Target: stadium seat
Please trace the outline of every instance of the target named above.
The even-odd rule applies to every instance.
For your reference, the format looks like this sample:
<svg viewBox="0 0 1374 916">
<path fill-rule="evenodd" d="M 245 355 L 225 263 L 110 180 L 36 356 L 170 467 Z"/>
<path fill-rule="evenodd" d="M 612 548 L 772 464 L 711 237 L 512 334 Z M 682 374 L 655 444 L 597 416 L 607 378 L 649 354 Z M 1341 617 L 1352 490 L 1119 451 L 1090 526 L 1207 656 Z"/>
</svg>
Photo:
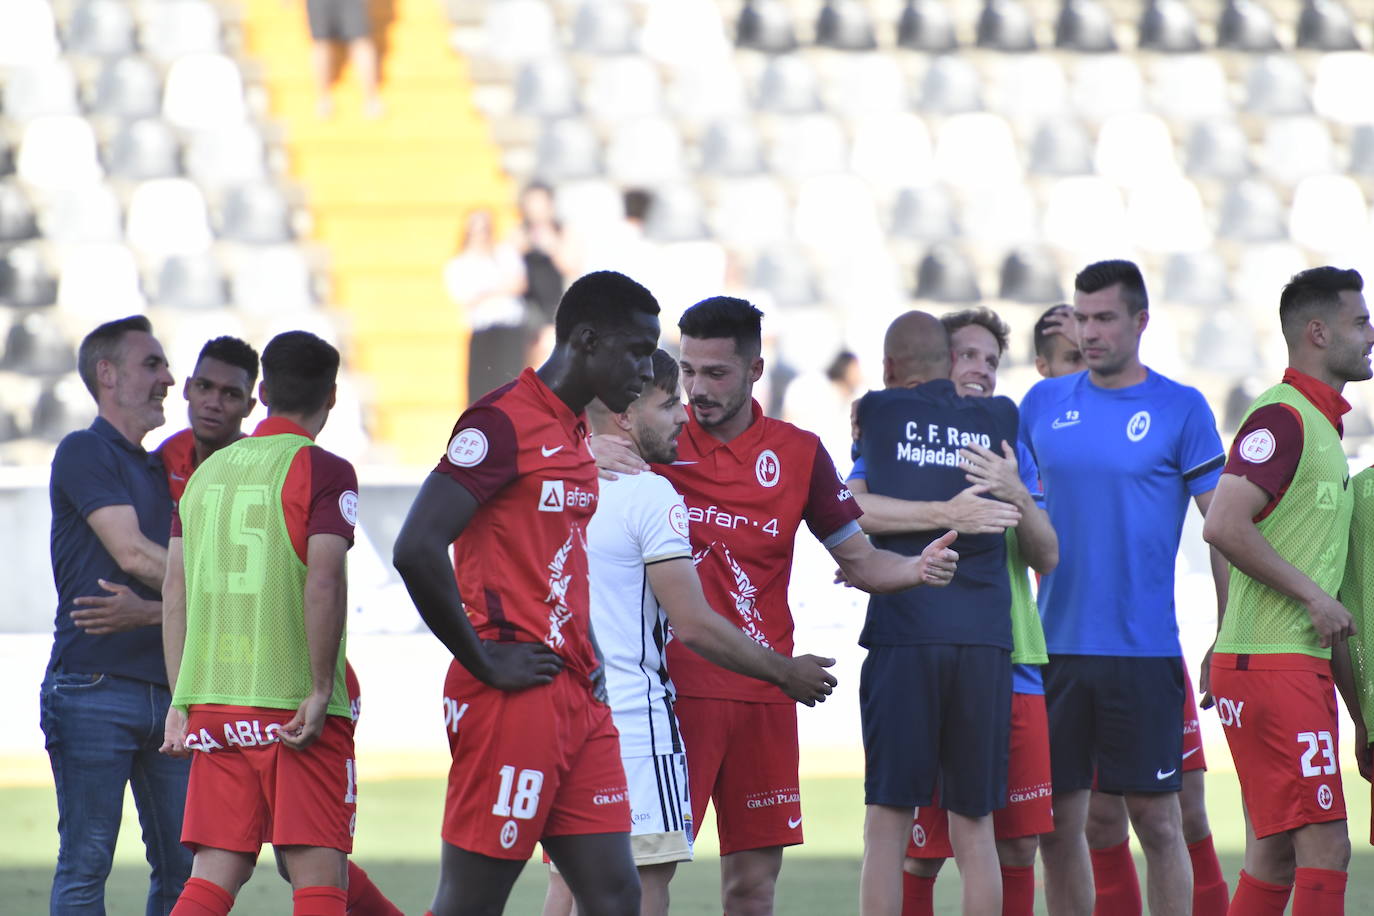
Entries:
<svg viewBox="0 0 1374 916">
<path fill-rule="evenodd" d="M 952 114 L 976 111 L 983 109 L 981 83 L 977 70 L 969 60 L 961 56 L 935 56 L 921 81 L 918 110 L 942 114 Z"/>
<path fill-rule="evenodd" d="M 1036 49 L 1033 18 L 1029 10 L 1017 0 L 985 0 L 975 26 L 975 43 L 977 47 L 1006 52 L 1028 52 Z"/>
<path fill-rule="evenodd" d="M 1306 78 L 1299 62 L 1290 56 L 1268 55 L 1254 62 L 1245 76 L 1245 110 L 1255 114 L 1270 116 L 1304 114 L 1311 110 Z"/>
<path fill-rule="evenodd" d="M 160 306 L 180 309 L 201 310 L 222 308 L 228 304 L 228 292 L 226 279 L 218 261 L 209 251 L 191 255 L 176 255 L 166 258 L 158 272 L 155 301 Z"/>
<path fill-rule="evenodd" d="M 1263 144 L 1260 156 L 1260 164 L 1266 173 L 1284 183 L 1295 183 L 1308 176 L 1330 173 L 1335 169 L 1334 144 L 1326 123 L 1319 119 L 1308 117 L 1271 118 L 1265 125 Z"/>
<path fill-rule="evenodd" d="M 731 49 L 719 8 L 712 0 L 675 0 L 671 3 L 644 4 L 644 21 L 640 37 L 642 52 L 654 60 L 679 68 L 705 64 L 716 66 L 728 60 Z"/>
<path fill-rule="evenodd" d="M 990 108 L 1015 123 L 1028 128 L 1047 117 L 1067 114 L 1071 108 L 1067 79 L 1059 62 L 1050 54 L 1011 55 L 996 62 L 999 73 L 991 93 Z"/>
<path fill-rule="evenodd" d="M 1260 53 L 1280 50 L 1280 45 L 1276 33 L 1272 16 L 1257 0 L 1226 0 L 1226 5 L 1219 18 L 1217 28 L 1217 48 Z"/>
<path fill-rule="evenodd" d="M 290 241 L 294 234 L 291 223 L 291 207 L 280 191 L 274 185 L 264 182 L 254 182 L 231 187 L 225 193 L 219 216 L 219 236 L 225 240 L 256 245 L 274 245 Z"/>
<path fill-rule="evenodd" d="M 41 64 L 19 68 L 12 72 L 4 84 L 2 109 L 5 117 L 21 124 L 45 115 L 73 115 L 79 113 L 76 80 L 71 67 L 66 61 L 60 59 Z"/>
<path fill-rule="evenodd" d="M 1350 177 L 1342 175 L 1315 175 L 1302 180 L 1295 189 L 1289 216 L 1289 235 L 1294 242 L 1312 249 L 1328 253 L 1361 243 L 1374 244 L 1365 197 L 1359 185 Z"/>
<path fill-rule="evenodd" d="M 1319 61 L 1313 91 L 1313 105 L 1317 113 L 1326 118 L 1344 124 L 1357 125 L 1374 123 L 1374 93 L 1369 90 L 1374 84 L 1374 55 L 1363 53 L 1334 53 L 1323 55 Z"/>
<path fill-rule="evenodd" d="M 1211 372 L 1236 375 L 1252 372 L 1262 363 L 1252 322 L 1230 309 L 1219 308 L 1210 310 L 1193 337 L 1192 364 L 1207 367 Z"/>
<path fill-rule="evenodd" d="M 14 174 L 15 165 L 13 144 L 10 139 L 0 134 L 0 178 Z"/>
<path fill-rule="evenodd" d="M 1076 112 L 1082 117 L 1092 120 L 1103 120 L 1115 114 L 1144 111 L 1146 105 L 1145 84 L 1135 58 L 1127 55 L 1104 54 L 1088 56 L 1079 61 L 1075 71 L 1072 95 Z"/>
<path fill-rule="evenodd" d="M 577 114 L 580 109 L 579 88 L 576 76 L 566 61 L 555 56 L 525 62 L 521 67 L 515 83 L 515 99 L 513 109 L 518 114 L 540 117 L 559 117 Z"/>
<path fill-rule="evenodd" d="M 36 65 L 56 59 L 59 49 L 52 7 L 47 0 L 6 0 L 0 7 L 0 69 Z"/>
<path fill-rule="evenodd" d="M 760 77 L 755 94 L 756 106 L 762 112 L 785 114 L 802 114 L 817 111 L 820 107 L 819 86 L 815 72 L 805 58 L 799 55 L 778 55 L 770 58 Z"/>
<path fill-rule="evenodd" d="M 1125 210 L 1121 194 L 1117 187 L 1105 179 L 1095 176 L 1079 176 L 1060 179 L 1051 187 L 1044 212 L 1043 229 L 1045 241 L 1071 253 L 1124 251 L 1129 249 Z"/>
<path fill-rule="evenodd" d="M 1348 10 L 1337 0 L 1305 0 L 1298 21 L 1296 47 L 1328 52 L 1357 50 L 1361 47 L 1355 33 L 1354 22 Z"/>
<path fill-rule="evenodd" d="M 825 0 L 817 17 L 815 29 L 815 43 L 819 46 L 848 51 L 868 51 L 877 47 L 872 20 L 866 8 L 857 0 Z"/>
<path fill-rule="evenodd" d="M 1176 252 L 1166 259 L 1164 270 L 1164 288 L 1163 297 L 1165 301 L 1198 306 L 1220 306 L 1230 302 L 1229 277 L 1224 260 L 1215 251 Z"/>
<path fill-rule="evenodd" d="M 311 273 L 304 255 L 297 245 L 247 247 L 236 253 L 232 263 L 231 278 L 232 300 L 239 311 L 252 315 L 289 314 L 302 312 L 311 308 L 313 301 Z"/>
<path fill-rule="evenodd" d="M 1141 49 L 1172 53 L 1188 53 L 1198 51 L 1203 47 L 1198 36 L 1196 18 L 1183 0 L 1149 0 L 1138 27 L 1138 45 Z"/>
<path fill-rule="evenodd" d="M 13 308 L 27 309 L 50 306 L 56 302 L 57 282 L 40 245 L 32 242 L 11 247 L 0 262 L 0 301 Z"/>
<path fill-rule="evenodd" d="M 656 115 L 662 111 L 662 90 L 657 69 L 646 59 L 635 55 L 594 59 L 583 93 L 583 100 L 589 114 L 608 121 L 625 120 Z"/>
<path fill-rule="evenodd" d="M 670 119 L 659 117 L 649 117 L 618 123 L 611 132 L 606 151 L 606 165 L 608 176 L 626 186 L 649 186 L 682 178 L 685 173 L 683 142 L 675 123 Z"/>
<path fill-rule="evenodd" d="M 1030 144 L 1029 157 L 1029 172 L 1039 175 L 1064 176 L 1088 174 L 1093 171 L 1092 155 L 1093 151 L 1093 142 L 1088 133 L 1078 121 L 1070 117 L 1047 119 L 1037 128 Z"/>
<path fill-rule="evenodd" d="M 0 181 L 0 245 L 27 240 L 38 236 L 39 232 L 35 210 L 27 195 L 17 183 L 11 180 Z"/>
<path fill-rule="evenodd" d="M 135 47 L 135 21 L 130 7 L 119 0 L 83 0 L 73 10 L 66 29 L 65 50 L 69 53 L 99 57 L 118 57 L 132 52 Z"/>
<path fill-rule="evenodd" d="M 60 322 L 50 312 L 30 312 L 11 325 L 6 336 L 0 369 L 29 376 L 50 377 L 61 376 L 77 369 L 76 353 Z"/>
<path fill-rule="evenodd" d="M 1350 155 L 1346 172 L 1366 178 L 1374 176 L 1374 124 L 1356 125 L 1351 131 L 1350 142 Z"/>
<path fill-rule="evenodd" d="M 808 178 L 799 185 L 794 216 L 794 235 L 801 244 L 813 249 L 826 252 L 827 256 L 844 259 L 849 251 L 883 246 L 883 236 L 872 199 L 866 185 L 858 177 L 847 174 L 829 174 Z"/>
<path fill-rule="evenodd" d="M 584 121 L 574 118 L 561 118 L 545 122 L 536 147 L 536 174 L 544 180 L 561 181 L 568 179 L 592 177 L 601 174 L 601 156 L 600 143 L 591 127 Z"/>
<path fill-rule="evenodd" d="M 30 435 L 54 443 L 59 441 L 72 430 L 88 427 L 95 417 L 95 405 L 77 374 L 69 374 L 53 382 L 45 384 L 34 408 Z"/>
<path fill-rule="evenodd" d="M 818 290 L 810 262 L 798 249 L 776 245 L 763 252 L 755 262 L 751 275 L 751 285 L 767 291 L 779 306 L 797 306 L 810 304 L 819 300 Z"/>
<path fill-rule="evenodd" d="M 828 81 L 830 109 L 849 118 L 876 113 L 895 115 L 909 110 L 905 77 L 896 59 L 888 54 L 851 54 L 839 59 Z"/>
<path fill-rule="evenodd" d="M 635 52 L 635 25 L 631 10 L 620 0 L 585 0 L 578 7 L 573 20 L 572 33 L 572 49 L 579 52 L 595 54 L 626 54 Z"/>
<path fill-rule="evenodd" d="M 1104 123 L 1099 133 L 1094 154 L 1094 165 L 1099 174 L 1121 185 L 1130 187 L 1176 176 L 1179 170 L 1174 154 L 1173 143 L 1168 127 L 1163 120 L 1154 114 L 1138 113 L 1115 115 Z"/>
<path fill-rule="evenodd" d="M 737 69 L 732 66 L 724 66 L 717 63 L 696 61 L 677 70 L 673 81 L 666 92 L 673 114 L 684 122 L 702 124 L 718 119 L 734 119 L 743 116 L 750 110 L 744 83 Z"/>
<path fill-rule="evenodd" d="M 558 217 L 561 222 L 585 234 L 596 233 L 609 226 L 620 226 L 623 220 L 624 206 L 622 193 L 616 186 L 602 179 L 588 179 L 559 182 L 555 204 Z"/>
<path fill-rule="evenodd" d="M 736 46 L 774 54 L 781 54 L 794 50 L 797 46 L 790 13 L 785 3 L 780 0 L 746 0 L 741 7 L 736 23 Z"/>
<path fill-rule="evenodd" d="M 540 0 L 503 0 L 486 4 L 480 46 L 483 55 L 499 61 L 512 62 L 540 59 L 557 53 L 558 45 L 554 15 L 550 5 Z"/>
<path fill-rule="evenodd" d="M 1005 300 L 1035 304 L 1051 304 L 1064 301 L 1064 291 L 1058 264 L 1048 250 L 1038 246 L 1026 246 L 1013 249 L 1003 259 L 999 272 L 999 297 Z"/>
<path fill-rule="evenodd" d="M 175 177 L 181 174 L 180 144 L 174 131 L 165 122 L 152 118 L 123 122 L 110 142 L 105 157 L 106 172 L 113 178 L 141 181 L 154 178 Z"/>
<path fill-rule="evenodd" d="M 220 17 L 213 4 L 205 0 L 165 0 L 149 5 L 140 38 L 142 49 L 155 60 L 167 64 L 189 55 L 213 54 L 222 50 Z"/>
<path fill-rule="evenodd" d="M 665 243 L 689 242 L 707 238 L 704 203 L 695 188 L 689 184 L 679 182 L 655 187 L 653 201 L 645 226 L 646 236 L 653 241 Z"/>
<path fill-rule="evenodd" d="M 104 63 L 95 79 L 91 92 L 89 109 L 92 114 L 109 116 L 126 119 L 158 117 L 162 106 L 162 80 L 156 69 L 148 59 L 134 54 L 109 60 Z"/>
<path fill-rule="evenodd" d="M 64 257 L 57 292 L 58 305 L 72 317 L 89 326 L 146 310 L 146 303 L 141 289 L 139 273 L 133 253 L 125 246 L 118 244 L 92 244 L 74 247 Z"/>
<path fill-rule="evenodd" d="M 855 124 L 849 166 L 853 172 L 880 190 L 916 185 L 928 180 L 934 169 L 932 141 L 925 123 L 916 114 L 905 113 L 892 115 L 876 114 L 862 118 Z"/>
<path fill-rule="evenodd" d="M 161 178 L 144 182 L 135 188 L 129 199 L 126 222 L 126 237 L 130 245 L 143 256 L 159 258 L 174 254 L 195 253 L 205 250 L 212 243 L 205 200 L 196 184 L 184 178 Z"/>
<path fill-rule="evenodd" d="M 1195 122 L 1232 116 L 1232 107 L 1226 74 L 1216 56 L 1188 54 L 1163 58 L 1156 63 L 1150 94 L 1153 109 L 1168 119 Z"/>
<path fill-rule="evenodd" d="M 977 303 L 981 298 L 975 270 L 968 258 L 957 247 L 941 241 L 931 246 L 917 267 L 915 297 L 945 303 Z"/>
<path fill-rule="evenodd" d="M 1201 198 L 1193 183 L 1182 177 L 1172 177 L 1135 185 L 1131 191 L 1127 206 L 1127 221 L 1135 245 L 1149 253 L 1198 252 L 1211 244 L 1213 234 L 1207 222 Z"/>
<path fill-rule="evenodd" d="M 246 114 L 240 70 L 230 58 L 217 54 L 193 54 L 178 59 L 168 71 L 163 102 L 163 114 L 167 121 L 181 128 L 192 130 L 211 130 L 242 122 Z"/>
<path fill-rule="evenodd" d="M 773 172 L 783 178 L 798 179 L 826 173 L 843 171 L 847 168 L 848 154 L 845 134 L 839 122 L 833 116 L 822 114 L 808 114 L 779 119 L 767 147 L 767 161 Z"/>
<path fill-rule="evenodd" d="M 889 231 L 894 237 L 930 241 L 936 241 L 958 236 L 962 233 L 956 217 L 956 204 L 948 190 L 938 185 L 923 185 L 902 189 L 897 195 L 893 205 Z"/>
<path fill-rule="evenodd" d="M 1039 239 L 1039 208 L 1028 187 L 1021 181 L 1002 186 L 991 186 L 971 190 L 965 194 L 961 215 L 961 224 L 965 236 L 983 245 L 1001 249 Z"/>
<path fill-rule="evenodd" d="M 935 150 L 936 174 L 957 188 L 1002 186 L 1020 180 L 1022 169 L 1010 128 L 1004 119 L 989 113 L 966 113 L 947 118 L 939 127 Z"/>
<path fill-rule="evenodd" d="M 21 179 L 42 191 L 78 186 L 98 180 L 103 174 L 98 160 L 95 138 L 90 124 L 83 118 L 72 115 L 38 117 L 24 128 L 16 164 L 16 173 Z"/>
<path fill-rule="evenodd" d="M 790 237 L 791 207 L 786 193 L 775 177 L 762 176 L 724 180 L 719 185 L 709 217 L 713 235 L 726 246 L 755 249 Z"/>
<path fill-rule="evenodd" d="M 1235 301 L 1250 309 L 1255 316 L 1271 320 L 1278 304 L 1279 292 L 1293 275 L 1313 265 L 1301 249 L 1291 244 L 1272 243 L 1246 246 L 1232 270 L 1232 282 Z"/>
<path fill-rule="evenodd" d="M 1055 46 L 1062 49 L 1092 53 L 1103 53 L 1117 50 L 1117 45 L 1113 32 L 1113 23 L 1110 13 L 1102 6 L 1092 0 L 1062 0 L 1062 5 L 1056 21 L 1055 34 Z"/>
<path fill-rule="evenodd" d="M 1185 153 L 1185 171 L 1191 176 L 1232 179 L 1244 177 L 1251 172 L 1248 139 L 1238 123 L 1228 120 L 1203 120 L 1194 125 L 1187 139 Z"/>
<path fill-rule="evenodd" d="M 1250 179 L 1237 182 L 1228 188 L 1219 206 L 1218 235 L 1229 240 L 1253 243 L 1276 241 L 1287 237 L 1284 207 L 1274 189 L 1265 182 Z"/>
<path fill-rule="evenodd" d="M 706 175 L 747 175 L 759 173 L 763 168 L 763 144 L 751 120 L 744 119 L 715 120 L 706 130 L 701 141 L 701 172 Z"/>
<path fill-rule="evenodd" d="M 950 52 L 958 48 L 958 43 L 953 20 L 947 8 L 938 0 L 907 0 L 898 19 L 897 38 L 898 47 L 921 52 L 937 54 Z"/>
<path fill-rule="evenodd" d="M 210 191 L 220 190 L 230 185 L 257 181 L 267 178 L 266 147 L 262 135 L 252 123 L 245 122 L 214 130 L 193 132 L 189 137 L 184 154 L 185 173 Z"/>
<path fill-rule="evenodd" d="M 123 234 L 122 210 L 118 198 L 107 184 L 96 183 L 76 188 L 66 189 L 53 193 L 42 210 L 39 222 L 47 239 L 60 245 L 91 243 L 114 243 L 122 240 Z"/>
</svg>

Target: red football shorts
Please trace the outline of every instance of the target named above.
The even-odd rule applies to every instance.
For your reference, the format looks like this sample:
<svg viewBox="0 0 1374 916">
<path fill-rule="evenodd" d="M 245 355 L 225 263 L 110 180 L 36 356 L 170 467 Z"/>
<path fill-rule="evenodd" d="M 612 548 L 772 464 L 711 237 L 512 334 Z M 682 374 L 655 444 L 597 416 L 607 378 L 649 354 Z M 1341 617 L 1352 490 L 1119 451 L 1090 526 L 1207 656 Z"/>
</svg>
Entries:
<svg viewBox="0 0 1374 916">
<path fill-rule="evenodd" d="M 1206 770 L 1206 765 L 1199 720 L 1193 683 L 1186 662 L 1183 667 L 1184 683 L 1182 765 L 1182 772 Z"/>
<path fill-rule="evenodd" d="M 1003 840 L 1049 833 L 1053 828 L 1052 794 L 1047 711 L 1043 695 L 1013 693 L 1008 769 L 1008 801 L 1006 806 L 992 813 L 996 839 Z M 917 809 L 908 843 L 907 856 L 911 858 L 940 859 L 952 857 L 953 853 L 949 837 L 947 812 L 937 804 Z"/>
<path fill-rule="evenodd" d="M 325 847 L 351 853 L 356 822 L 356 775 L 352 721 L 342 716 L 328 716 L 320 739 L 303 751 L 289 749 L 276 738 L 280 727 L 294 718 L 295 710 L 195 705 L 190 708 L 186 744 L 194 751 L 182 831 L 182 842 L 194 849 L 200 845 L 257 855 L 263 843 Z"/>
<path fill-rule="evenodd" d="M 493 858 L 528 860 L 538 840 L 546 836 L 630 832 L 631 818 L 627 784 L 610 707 L 594 700 L 586 683 L 565 672 L 548 685 L 515 692 L 499 691 L 480 682 L 455 661 L 450 666 L 444 689 L 445 726 L 452 755 L 442 829 L 443 840 L 456 847 Z"/>
<path fill-rule="evenodd" d="M 775 846 L 797 845 L 803 842 L 799 781 L 799 748 L 795 705 L 687 697 L 678 697 L 676 711 L 687 757 L 693 824 L 702 824 L 708 798 L 714 803 L 721 854 Z"/>
<path fill-rule="evenodd" d="M 1212 660 L 1211 687 L 1236 768 L 1244 800 L 1255 835 L 1262 838 L 1310 824 L 1346 819 L 1338 755 L 1338 721 L 1333 682 L 1327 661 L 1297 654 L 1243 655 L 1217 653 Z"/>
</svg>

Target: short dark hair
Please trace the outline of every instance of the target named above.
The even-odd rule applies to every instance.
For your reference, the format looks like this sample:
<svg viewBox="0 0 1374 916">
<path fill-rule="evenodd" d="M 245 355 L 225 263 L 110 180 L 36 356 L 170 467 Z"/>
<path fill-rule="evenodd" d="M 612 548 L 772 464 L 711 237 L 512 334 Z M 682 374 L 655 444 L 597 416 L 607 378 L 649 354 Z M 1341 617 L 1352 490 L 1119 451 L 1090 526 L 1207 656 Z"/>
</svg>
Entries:
<svg viewBox="0 0 1374 916">
<path fill-rule="evenodd" d="M 626 191 L 623 196 L 624 215 L 626 219 L 642 221 L 646 220 L 653 204 L 653 196 L 648 190 L 634 188 Z"/>
<path fill-rule="evenodd" d="M 275 413 L 314 414 L 326 404 L 335 385 L 340 364 L 340 355 L 337 349 L 317 336 L 305 331 L 289 331 L 276 335 L 266 346 L 262 354 L 263 383 L 269 407 Z"/>
<path fill-rule="evenodd" d="M 1318 311 L 1326 313 L 1338 307 L 1340 302 L 1340 292 L 1363 292 L 1363 279 L 1359 272 L 1353 269 L 1341 269 L 1331 266 L 1321 266 L 1302 271 L 1294 275 L 1282 290 L 1279 307 L 1280 323 L 1285 334 L 1295 331 Z"/>
<path fill-rule="evenodd" d="M 1085 293 L 1094 293 L 1119 284 L 1121 288 L 1121 298 L 1131 316 L 1149 308 L 1148 297 L 1143 277 L 1138 266 L 1129 260 L 1106 260 L 1093 263 L 1082 269 L 1075 278 L 1075 289 Z"/>
<path fill-rule="evenodd" d="M 762 312 L 746 300 L 727 296 L 717 296 L 702 300 L 686 310 L 680 318 L 678 326 L 682 336 L 703 339 L 731 338 L 735 343 L 736 352 L 750 360 L 758 356 L 761 351 L 761 326 Z"/>
<path fill-rule="evenodd" d="M 124 336 L 135 332 L 152 333 L 152 324 L 146 316 L 134 315 L 101 324 L 84 337 L 78 349 L 78 373 L 83 383 L 93 397 L 97 397 L 98 386 L 96 368 L 100 361 L 117 361 Z"/>
<path fill-rule="evenodd" d="M 583 276 L 574 281 L 563 294 L 555 314 L 555 338 L 557 342 L 567 342 L 578 324 L 589 324 L 602 331 L 622 328 L 630 324 L 633 314 L 658 315 L 660 310 L 657 300 L 647 288 L 625 275 L 614 271 L 597 271 Z"/>
<path fill-rule="evenodd" d="M 1049 332 L 1049 319 L 1057 313 L 1066 311 L 1071 312 L 1073 307 L 1066 303 L 1060 303 L 1046 310 L 1036 322 L 1033 332 L 1033 347 L 1036 355 L 1045 358 L 1049 357 L 1049 341 L 1052 336 L 1058 336 Z"/>
<path fill-rule="evenodd" d="M 1009 326 L 995 312 L 985 307 L 976 307 L 942 315 L 940 319 L 946 330 L 951 336 L 957 331 L 965 327 L 974 326 L 982 327 L 991 333 L 998 345 L 999 356 L 1005 353 L 1009 345 Z"/>
<path fill-rule="evenodd" d="M 653 384 L 665 394 L 674 395 L 678 393 L 680 369 L 678 362 L 673 356 L 660 347 L 652 354 Z"/>
<path fill-rule="evenodd" d="M 259 370 L 259 355 L 253 347 L 241 339 L 230 336 L 221 336 L 210 340 L 203 346 L 197 358 L 197 366 L 202 359 L 211 358 L 244 370 L 248 376 L 250 390 L 257 379 Z"/>
</svg>

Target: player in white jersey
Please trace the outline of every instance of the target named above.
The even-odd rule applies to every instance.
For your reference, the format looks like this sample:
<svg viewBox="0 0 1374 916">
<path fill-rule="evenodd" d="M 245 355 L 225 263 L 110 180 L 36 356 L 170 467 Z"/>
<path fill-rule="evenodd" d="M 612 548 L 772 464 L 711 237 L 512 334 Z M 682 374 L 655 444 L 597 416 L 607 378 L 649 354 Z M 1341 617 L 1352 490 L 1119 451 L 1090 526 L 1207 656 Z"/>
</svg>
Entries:
<svg viewBox="0 0 1374 916">
<path fill-rule="evenodd" d="M 632 846 L 643 889 L 641 914 L 668 913 L 668 885 L 678 862 L 691 860 L 693 827 L 687 777 L 688 760 L 673 709 L 674 691 L 664 657 L 668 639 L 675 638 L 717 665 L 779 686 L 790 698 L 808 705 L 823 701 L 837 682 L 825 669 L 835 660 L 806 655 L 790 658 L 764 647 L 709 608 L 695 572 L 685 502 L 664 477 L 649 472 L 601 481 L 598 508 L 587 530 L 592 620 L 606 669 L 606 684 L 627 777 L 632 815 Z M 587 408 L 592 433 L 625 437 L 647 462 L 668 464 L 677 458 L 677 439 L 686 423 L 676 360 L 660 349 L 653 356 L 654 382 L 624 413 L 612 414 L 596 400 Z M 567 916 L 572 910 L 571 894 L 557 873 L 552 874 L 543 916 Z"/>
</svg>

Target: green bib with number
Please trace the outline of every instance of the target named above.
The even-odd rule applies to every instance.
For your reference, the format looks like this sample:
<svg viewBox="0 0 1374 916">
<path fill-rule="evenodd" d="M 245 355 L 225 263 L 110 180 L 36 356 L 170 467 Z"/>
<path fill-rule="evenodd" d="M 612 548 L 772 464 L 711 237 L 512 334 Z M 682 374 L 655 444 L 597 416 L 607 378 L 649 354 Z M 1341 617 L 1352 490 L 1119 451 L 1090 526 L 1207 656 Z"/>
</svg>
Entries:
<svg viewBox="0 0 1374 916">
<path fill-rule="evenodd" d="M 294 710 L 311 693 L 312 681 L 304 618 L 304 592 L 307 568 L 292 544 L 282 504 L 282 492 L 291 463 L 299 451 L 314 444 L 305 436 L 287 434 L 244 438 L 216 452 L 200 466 L 189 481 L 179 507 L 182 524 L 186 593 L 186 640 L 173 703 L 182 709 L 193 704 L 221 704 Z M 327 714 L 349 716 L 350 708 L 345 683 L 345 652 L 341 643 Z"/>
</svg>

